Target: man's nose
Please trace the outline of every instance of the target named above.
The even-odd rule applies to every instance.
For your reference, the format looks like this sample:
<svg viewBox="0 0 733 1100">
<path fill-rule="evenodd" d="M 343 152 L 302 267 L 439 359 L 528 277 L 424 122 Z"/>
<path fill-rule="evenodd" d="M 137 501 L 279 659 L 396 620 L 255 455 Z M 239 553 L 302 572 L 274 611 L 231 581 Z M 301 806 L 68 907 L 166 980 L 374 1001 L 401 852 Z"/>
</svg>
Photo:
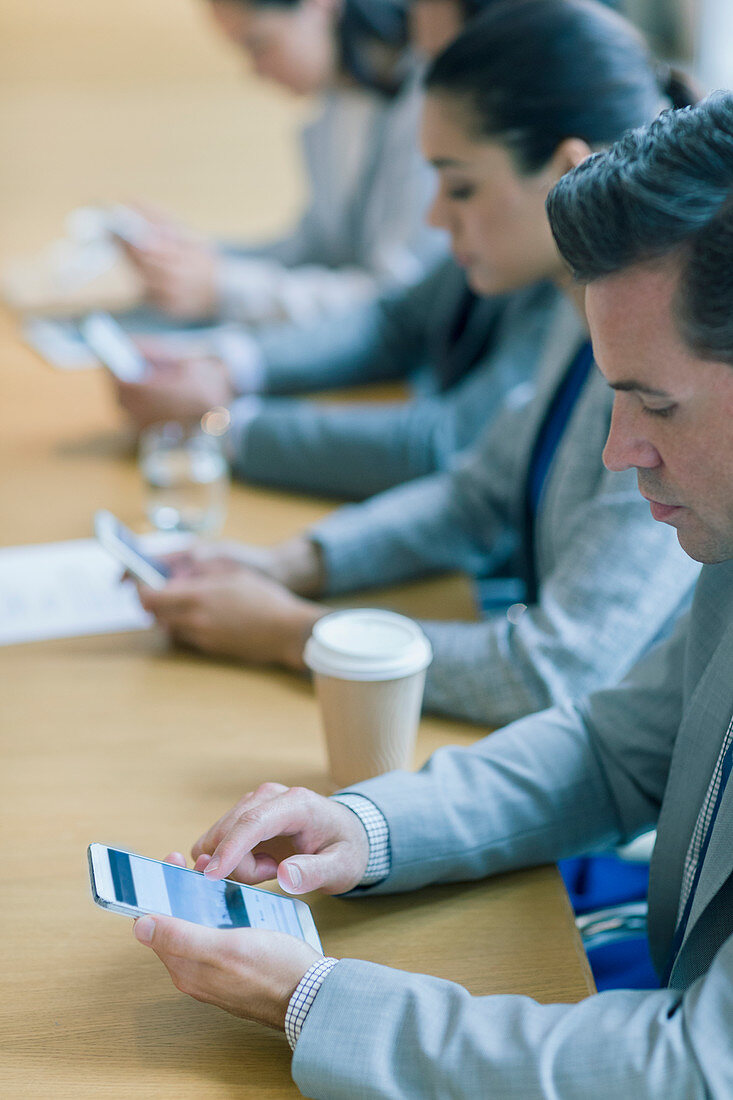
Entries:
<svg viewBox="0 0 733 1100">
<path fill-rule="evenodd" d="M 653 468 L 661 464 L 661 456 L 652 442 L 648 439 L 639 422 L 640 412 L 632 412 L 627 395 L 617 395 L 614 401 L 611 423 L 607 440 L 603 453 L 603 461 L 606 468 L 612 471 L 621 471 L 631 468 Z"/>
</svg>

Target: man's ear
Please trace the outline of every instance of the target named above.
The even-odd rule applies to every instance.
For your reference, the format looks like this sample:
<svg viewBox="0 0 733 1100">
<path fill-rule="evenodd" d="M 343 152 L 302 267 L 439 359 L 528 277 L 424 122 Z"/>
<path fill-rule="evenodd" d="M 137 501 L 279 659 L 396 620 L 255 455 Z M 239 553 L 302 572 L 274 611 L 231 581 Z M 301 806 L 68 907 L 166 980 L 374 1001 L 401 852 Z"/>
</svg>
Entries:
<svg viewBox="0 0 733 1100">
<path fill-rule="evenodd" d="M 557 147 L 553 155 L 551 163 L 554 170 L 555 177 L 558 181 L 565 174 L 575 168 L 591 155 L 593 151 L 589 145 L 581 138 L 571 137 L 563 140 Z"/>
</svg>

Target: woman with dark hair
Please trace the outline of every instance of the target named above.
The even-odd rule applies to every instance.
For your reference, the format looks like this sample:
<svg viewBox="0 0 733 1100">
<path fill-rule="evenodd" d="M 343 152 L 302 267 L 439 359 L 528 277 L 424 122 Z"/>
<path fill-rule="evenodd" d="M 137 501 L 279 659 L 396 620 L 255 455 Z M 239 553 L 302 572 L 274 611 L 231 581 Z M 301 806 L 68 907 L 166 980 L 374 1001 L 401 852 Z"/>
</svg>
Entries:
<svg viewBox="0 0 733 1100">
<path fill-rule="evenodd" d="M 305 534 L 269 550 L 245 546 L 213 556 L 211 548 L 178 563 L 175 577 L 161 592 L 142 591 L 144 605 L 178 638 L 206 651 L 303 668 L 302 649 L 310 628 L 329 609 L 311 597 L 335 595 L 451 569 L 498 580 L 503 593 L 481 622 L 424 622 L 435 658 L 427 674 L 425 699 L 428 709 L 495 726 L 616 680 L 678 615 L 698 570 L 680 550 L 673 532 L 653 521 L 630 473 L 604 471 L 602 452 L 610 420 L 612 395 L 595 370 L 585 319 L 572 300 L 572 286 L 549 229 L 544 203 L 553 183 L 592 152 L 656 113 L 662 102 L 656 71 L 638 34 L 619 16 L 591 0 L 510 0 L 490 6 L 437 60 L 428 73 L 422 137 L 424 150 L 440 176 L 431 219 L 450 231 L 454 254 L 476 294 L 491 295 L 551 280 L 559 297 L 551 324 L 536 348 L 537 393 L 509 399 L 476 446 L 448 469 L 401 485 L 365 502 L 336 511 Z M 344 448 L 334 451 L 334 465 L 349 463 Z"/>
<path fill-rule="evenodd" d="M 164 216 L 146 209 L 151 231 L 143 247 L 128 247 L 128 252 L 141 277 L 150 302 L 174 317 L 192 319 L 219 317 L 253 323 L 271 320 L 309 320 L 373 296 L 383 287 L 414 282 L 442 250 L 441 239 L 424 225 L 423 215 L 429 192 L 429 174 L 419 155 L 416 138 L 419 104 L 416 69 L 407 49 L 406 15 L 400 0 L 216 0 L 209 0 L 210 13 L 221 32 L 248 57 L 257 73 L 299 95 L 314 95 L 323 99 L 321 114 L 303 131 L 303 149 L 309 192 L 308 207 L 296 228 L 285 238 L 249 248 L 215 247 Z"/>
<path fill-rule="evenodd" d="M 385 295 L 367 305 L 308 326 L 274 325 L 258 332 L 228 331 L 218 342 L 219 357 L 162 362 L 143 384 L 118 387 L 119 399 L 138 428 L 159 420 L 198 418 L 210 407 L 230 404 L 232 423 L 227 444 L 234 474 L 246 480 L 353 500 L 364 498 L 408 480 L 448 467 L 457 452 L 471 445 L 514 390 L 529 382 L 544 348 L 560 295 L 546 276 L 546 261 L 527 241 L 531 258 L 525 286 L 497 277 L 488 296 L 476 296 L 455 260 L 447 260 L 415 286 Z M 497 5 L 498 0 L 413 0 L 410 9 L 410 34 L 415 49 L 425 57 L 440 52 L 468 19 Z M 415 399 L 403 404 L 357 404 L 347 408 L 294 399 L 305 393 L 395 380 L 409 380 Z M 610 133 L 628 120 L 644 118 L 649 102 L 661 99 L 642 43 L 632 37 L 630 70 L 641 72 L 641 98 L 623 84 L 610 87 L 604 96 L 629 101 L 611 111 Z M 571 119 L 578 132 L 593 138 L 598 121 Z M 565 80 L 550 61 L 540 68 L 546 83 Z"/>
</svg>

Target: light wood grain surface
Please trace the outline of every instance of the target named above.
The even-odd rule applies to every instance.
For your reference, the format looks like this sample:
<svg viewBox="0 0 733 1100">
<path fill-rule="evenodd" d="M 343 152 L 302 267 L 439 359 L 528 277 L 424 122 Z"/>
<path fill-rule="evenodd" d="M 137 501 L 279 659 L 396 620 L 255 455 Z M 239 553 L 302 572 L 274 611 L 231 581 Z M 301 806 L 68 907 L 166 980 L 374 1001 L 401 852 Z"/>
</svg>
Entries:
<svg viewBox="0 0 733 1100">
<path fill-rule="evenodd" d="M 0 835 L 3 869 L 0 939 L 3 949 L 0 1007 L 0 1094 L 4 1097 L 286 1097 L 294 1094 L 285 1039 L 178 995 L 156 960 L 133 941 L 128 921 L 97 909 L 90 900 L 85 850 L 91 839 L 115 843 L 155 856 L 187 845 L 244 791 L 269 777 L 326 790 L 325 762 L 315 702 L 308 681 L 271 670 L 249 670 L 172 651 L 157 633 L 68 639 L 0 649 Z M 3 5 L 0 127 L 12 152 L 0 168 L 2 256 L 44 244 L 68 208 L 93 196 L 150 193 L 211 230 L 271 228 L 296 209 L 301 190 L 291 138 L 301 109 L 238 80 L 238 61 L 206 34 L 202 10 L 184 0 L 131 0 L 112 6 L 77 0 L 56 6 L 33 0 L 6 0 Z M 354 901 L 314 898 L 315 917 L 327 950 L 456 979 L 476 994 L 515 991 L 547 1001 L 580 999 L 593 985 L 557 871 L 542 869 L 477 884 L 428 890 L 406 897 Z M 0 541 L 5 545 L 85 537 L 95 508 L 110 507 L 135 528 L 144 527 L 139 475 L 101 372 L 55 372 L 20 344 L 15 319 L 0 314 Z M 289 536 L 327 511 L 329 504 L 240 487 L 233 491 L 226 535 L 260 543 Z M 414 614 L 469 617 L 473 611 L 469 588 L 457 577 L 378 594 L 382 602 Z M 442 743 L 471 744 L 480 729 L 427 718 L 421 725 L 416 764 Z M 242 154 L 258 140 L 259 168 Z"/>
</svg>

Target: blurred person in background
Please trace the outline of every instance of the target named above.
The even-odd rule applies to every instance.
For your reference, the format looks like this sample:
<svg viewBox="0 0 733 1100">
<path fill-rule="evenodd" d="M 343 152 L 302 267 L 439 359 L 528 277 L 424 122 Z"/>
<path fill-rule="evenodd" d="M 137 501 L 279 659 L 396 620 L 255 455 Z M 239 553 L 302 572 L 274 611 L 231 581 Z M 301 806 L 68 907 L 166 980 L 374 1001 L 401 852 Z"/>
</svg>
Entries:
<svg viewBox="0 0 733 1100">
<path fill-rule="evenodd" d="M 204 358 L 159 362 L 146 383 L 117 386 L 118 397 L 138 428 L 163 420 L 198 418 L 210 407 L 229 404 L 232 421 L 226 445 L 234 473 L 249 481 L 354 500 L 364 498 L 408 480 L 448 468 L 457 452 L 471 445 L 508 400 L 525 400 L 535 372 L 547 350 L 558 340 L 557 316 L 565 307 L 544 248 L 547 231 L 539 193 L 536 212 L 515 247 L 525 254 L 521 265 L 500 254 L 491 283 L 476 290 L 456 259 L 449 259 L 411 288 L 383 295 L 377 301 L 310 326 L 274 326 L 258 332 L 227 333 L 220 343 L 225 362 Z M 467 19 L 494 5 L 497 0 L 414 0 L 410 8 L 411 39 L 417 54 L 432 57 L 453 39 Z M 356 403 L 347 407 L 296 400 L 293 395 L 332 388 L 409 379 L 416 397 L 408 402 Z M 497 222 L 511 219 L 512 193 L 498 185 L 487 196 Z M 598 126 L 598 119 L 579 121 L 579 129 L 593 140 Z M 638 116 L 621 112 L 619 125 Z M 604 135 L 617 133 L 613 125 L 603 130 Z"/>
<path fill-rule="evenodd" d="M 667 528 L 654 523 L 629 471 L 604 471 L 601 454 L 611 418 L 612 395 L 594 367 L 587 326 L 549 229 L 544 205 L 549 190 L 566 172 L 631 128 L 654 118 L 663 100 L 656 69 L 641 38 L 624 19 L 591 0 L 509 0 L 489 6 L 429 69 L 422 133 L 427 159 L 436 166 L 440 183 L 431 218 L 451 233 L 453 252 L 475 293 L 489 295 L 542 281 L 553 284 L 558 299 L 544 340 L 537 345 L 537 392 L 522 402 L 509 399 L 477 445 L 448 470 L 413 480 L 359 504 L 338 510 L 301 536 L 275 547 L 206 547 L 174 562 L 175 576 L 162 591 L 141 590 L 143 603 L 175 639 L 209 653 L 302 669 L 305 638 L 328 607 L 315 599 L 455 569 L 484 578 L 485 616 L 481 622 L 424 622 L 435 656 L 427 675 L 426 707 L 434 711 L 495 726 L 617 680 L 674 619 L 686 602 L 698 571 Z M 677 103 L 690 100 L 678 81 L 667 90 Z M 350 462 L 348 446 L 333 452 L 334 465 Z"/>
<path fill-rule="evenodd" d="M 227 248 L 210 243 L 162 214 L 143 208 L 151 228 L 143 247 L 126 246 L 151 304 L 175 318 L 191 320 L 218 318 L 255 323 L 277 319 L 306 320 L 372 297 L 383 287 L 415 282 L 432 260 L 443 253 L 442 239 L 424 225 L 423 213 L 429 196 L 430 176 L 419 155 L 416 132 L 420 104 L 416 68 L 407 46 L 406 13 L 398 0 L 220 0 L 206 0 L 217 28 L 248 58 L 257 74 L 299 95 L 320 98 L 320 113 L 303 131 L 303 151 L 308 191 L 307 207 L 298 225 L 284 238 L 260 245 Z"/>
</svg>

